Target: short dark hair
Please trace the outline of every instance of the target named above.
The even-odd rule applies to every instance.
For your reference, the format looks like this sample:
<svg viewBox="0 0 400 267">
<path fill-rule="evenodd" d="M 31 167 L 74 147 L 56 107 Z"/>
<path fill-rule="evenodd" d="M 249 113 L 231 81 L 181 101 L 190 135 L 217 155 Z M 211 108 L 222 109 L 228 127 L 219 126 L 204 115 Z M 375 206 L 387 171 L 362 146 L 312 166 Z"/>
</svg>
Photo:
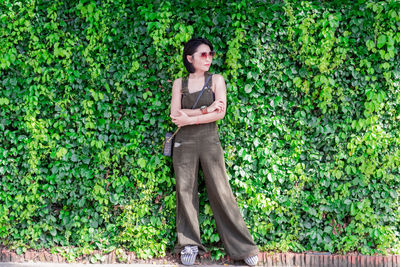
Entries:
<svg viewBox="0 0 400 267">
<path fill-rule="evenodd" d="M 187 42 L 184 46 L 183 57 L 183 62 L 185 67 L 189 73 L 193 73 L 196 71 L 195 70 L 192 64 L 187 59 L 187 55 L 191 55 L 195 53 L 197 49 L 201 44 L 205 44 L 209 46 L 211 50 L 213 50 L 213 46 L 212 46 L 211 42 L 204 38 L 193 38 Z"/>
</svg>

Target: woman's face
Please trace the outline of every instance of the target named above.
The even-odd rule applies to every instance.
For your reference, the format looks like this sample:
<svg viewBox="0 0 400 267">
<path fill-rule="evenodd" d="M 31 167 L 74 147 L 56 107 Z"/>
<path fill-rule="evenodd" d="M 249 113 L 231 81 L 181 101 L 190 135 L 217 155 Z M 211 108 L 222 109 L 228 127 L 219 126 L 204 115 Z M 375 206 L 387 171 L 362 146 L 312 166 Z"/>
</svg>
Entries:
<svg viewBox="0 0 400 267">
<path fill-rule="evenodd" d="M 193 67 L 194 67 L 195 71 L 208 71 L 212 62 L 212 58 L 213 58 L 210 54 L 211 50 L 209 46 L 205 44 L 200 44 L 202 45 L 199 45 L 196 51 L 193 55 L 188 55 L 187 58 L 190 63 L 192 63 Z"/>
</svg>

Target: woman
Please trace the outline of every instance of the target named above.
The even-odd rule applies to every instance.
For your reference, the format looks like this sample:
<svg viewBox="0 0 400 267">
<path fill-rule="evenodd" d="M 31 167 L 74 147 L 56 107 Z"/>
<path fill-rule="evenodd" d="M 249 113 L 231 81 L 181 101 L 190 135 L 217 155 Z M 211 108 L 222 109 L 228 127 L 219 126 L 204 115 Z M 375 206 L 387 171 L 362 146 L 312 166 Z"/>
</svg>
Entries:
<svg viewBox="0 0 400 267">
<path fill-rule="evenodd" d="M 216 121 L 224 118 L 226 107 L 226 86 L 223 76 L 217 74 L 210 76 L 208 72 L 214 55 L 213 46 L 207 39 L 198 38 L 189 40 L 185 45 L 183 55 L 183 62 L 189 73 L 188 77 L 180 78 L 174 81 L 172 90 L 171 113 L 172 122 L 181 128 L 176 135 L 173 151 L 173 163 L 176 180 L 177 213 L 176 222 L 178 237 L 178 243 L 175 247 L 175 253 L 181 253 L 181 262 L 186 265 L 193 265 L 198 252 L 202 256 L 207 250 L 201 243 L 198 218 L 199 204 L 197 182 L 198 172 L 200 163 L 204 174 L 208 196 L 215 220 L 218 232 L 224 244 L 227 254 L 234 260 L 244 259 L 248 265 L 256 265 L 258 258 L 258 250 L 246 226 L 231 190 L 226 172 L 224 160 L 224 152 L 220 144 Z M 191 109 L 204 85 L 204 91 L 194 109 Z"/>
</svg>

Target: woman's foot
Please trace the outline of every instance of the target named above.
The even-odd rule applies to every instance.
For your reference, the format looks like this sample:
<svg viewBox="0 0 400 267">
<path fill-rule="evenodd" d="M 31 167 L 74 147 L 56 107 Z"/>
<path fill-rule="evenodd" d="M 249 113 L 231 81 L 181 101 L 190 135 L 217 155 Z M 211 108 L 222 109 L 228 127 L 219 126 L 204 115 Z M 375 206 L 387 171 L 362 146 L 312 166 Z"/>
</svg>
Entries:
<svg viewBox="0 0 400 267">
<path fill-rule="evenodd" d="M 198 253 L 198 247 L 196 246 L 185 246 L 184 250 L 181 251 L 181 260 L 182 264 L 187 265 L 193 265 L 195 261 L 196 257 Z"/>
<path fill-rule="evenodd" d="M 257 264 L 258 260 L 258 255 L 254 255 L 256 256 L 251 256 L 244 259 L 245 263 L 250 266 L 255 266 Z"/>
</svg>

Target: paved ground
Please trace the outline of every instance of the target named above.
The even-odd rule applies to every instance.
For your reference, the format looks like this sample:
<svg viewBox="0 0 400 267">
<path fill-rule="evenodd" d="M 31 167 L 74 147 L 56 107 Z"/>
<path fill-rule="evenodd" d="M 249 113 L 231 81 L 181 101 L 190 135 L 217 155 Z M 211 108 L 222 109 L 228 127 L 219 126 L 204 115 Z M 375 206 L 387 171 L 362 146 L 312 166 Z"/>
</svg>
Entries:
<svg viewBox="0 0 400 267">
<path fill-rule="evenodd" d="M 89 266 L 89 264 L 69 264 L 49 263 L 0 263 L 0 267 L 48 267 L 52 266 L 57 267 L 85 267 Z M 160 267 L 158 266 L 167 267 L 177 267 L 174 265 L 162 265 L 142 264 L 91 264 L 90 263 L 90 267 L 119 267 L 126 266 L 126 267 L 130 266 L 141 267 Z"/>
<path fill-rule="evenodd" d="M 54 267 L 89 267 L 143 267 L 181 267 L 185 265 L 171 265 L 165 264 L 167 265 L 155 264 L 68 264 L 62 263 L 64 264 L 56 263 L 40 263 L 34 262 L 36 263 L 0 263 L 0 267 Z M 194 265 L 194 267 L 205 267 L 224 266 L 245 267 L 243 266 L 249 267 L 246 265 Z"/>
<path fill-rule="evenodd" d="M 165 264 L 167 265 L 157 264 L 68 264 L 62 263 L 64 264 L 56 263 L 40 263 L 34 262 L 36 263 L 0 263 L 0 267 L 54 267 L 89 267 L 143 267 L 181 267 L 185 265 L 173 265 Z M 222 265 L 197 265 L 197 264 L 193 266 L 196 267 L 206 267 L 221 266 L 248 267 L 247 265 L 226 265 L 228 264 Z"/>
<path fill-rule="evenodd" d="M 89 266 L 89 264 L 70 264 L 50 263 L 39 263 L 35 262 L 37 263 L 0 263 L 0 267 L 48 267 L 52 266 L 57 267 L 85 267 Z M 91 264 L 90 263 L 90 267 L 120 267 L 124 266 L 129 267 L 127 266 L 144 267 L 160 267 L 158 266 L 167 267 L 178 267 L 175 265 L 162 265 L 142 264 Z"/>
</svg>

